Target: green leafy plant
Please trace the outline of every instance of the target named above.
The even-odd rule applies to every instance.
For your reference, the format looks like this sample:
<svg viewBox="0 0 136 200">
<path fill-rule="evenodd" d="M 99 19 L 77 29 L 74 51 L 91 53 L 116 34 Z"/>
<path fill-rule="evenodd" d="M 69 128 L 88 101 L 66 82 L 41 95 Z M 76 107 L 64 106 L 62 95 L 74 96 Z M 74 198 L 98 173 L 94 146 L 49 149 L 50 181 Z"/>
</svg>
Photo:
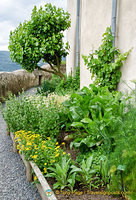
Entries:
<svg viewBox="0 0 136 200">
<path fill-rule="evenodd" d="M 65 80 L 64 80 L 59 77 L 55 75 L 53 75 L 51 80 L 47 80 L 43 82 L 41 87 L 39 88 L 38 88 L 37 92 L 43 95 L 48 96 L 48 94 L 52 93 L 53 92 L 60 95 L 64 95 L 68 93 L 71 93 L 77 91 L 80 87 L 80 70 L 78 67 L 74 76 L 70 76 L 69 74 L 68 78 L 65 74 Z"/>
<path fill-rule="evenodd" d="M 51 177 L 55 178 L 57 182 L 53 185 L 54 190 L 55 189 L 57 188 L 64 189 L 65 187 L 69 187 L 73 192 L 73 190 L 75 183 L 75 173 L 71 173 L 70 168 L 72 163 L 70 158 L 66 156 L 62 157 L 62 158 L 59 163 L 55 164 L 55 166 L 53 167 L 49 167 L 48 169 L 49 171 L 47 175 L 45 176 L 47 177 Z"/>
<path fill-rule="evenodd" d="M 135 199 L 136 195 L 136 190 L 135 186 L 136 178 L 135 174 L 136 166 L 136 144 L 135 146 L 136 135 L 135 130 L 136 132 L 136 111 L 135 102 L 131 103 L 132 104 L 127 104 L 126 111 L 122 119 L 122 123 L 117 127 L 115 137 L 115 148 L 113 152 L 111 152 L 108 162 L 109 167 L 110 166 L 111 182 L 110 180 L 109 190 L 116 190 L 123 191 L 127 193 L 128 191 L 130 194 L 131 199 Z"/>
<path fill-rule="evenodd" d="M 84 60 L 85 64 L 92 74 L 91 78 L 94 78 L 95 76 L 95 83 L 96 83 L 100 86 L 107 86 L 109 89 L 111 91 L 116 89 L 118 83 L 119 83 L 121 76 L 120 68 L 123 64 L 123 60 L 124 62 L 127 58 L 130 52 L 130 51 L 121 54 L 119 49 L 115 47 L 112 46 L 113 41 L 113 37 L 111 32 L 111 28 L 109 27 L 108 27 L 103 35 L 102 40 L 102 44 L 98 49 L 93 52 L 88 55 L 90 56 L 82 56 Z"/>
<path fill-rule="evenodd" d="M 110 180 L 109 165 L 109 159 L 108 161 L 109 154 L 107 155 L 101 155 L 100 160 L 100 171 L 101 177 L 104 183 L 107 184 L 108 184 Z"/>
<path fill-rule="evenodd" d="M 119 92 L 115 92 L 111 93 L 106 86 L 101 88 L 91 84 L 89 88 L 84 87 L 80 92 L 72 94 L 70 98 L 71 99 L 64 102 L 64 106 L 66 107 L 68 117 L 72 127 L 79 129 L 82 133 L 86 133 L 86 137 L 85 134 L 84 134 L 84 138 L 80 137 L 81 138 L 76 138 L 76 134 L 75 136 L 76 140 L 72 144 L 77 147 L 81 150 L 84 151 L 89 149 L 87 148 L 92 148 L 96 146 L 98 146 L 102 143 L 105 143 L 105 147 L 107 148 L 109 152 L 112 150 L 112 147 L 114 131 L 116 129 L 116 125 L 120 123 L 124 112 L 125 100 L 122 100 L 122 94 Z"/>
<path fill-rule="evenodd" d="M 40 7 L 38 11 L 35 5 L 31 15 L 31 19 L 28 21 L 23 22 L 25 23 L 19 25 L 15 30 L 10 32 L 9 48 L 10 54 L 11 59 L 15 62 L 21 65 L 23 69 L 31 72 L 35 69 L 43 70 L 47 72 L 55 74 L 62 78 L 65 78 L 64 74 L 61 71 L 61 64 L 62 58 L 68 54 L 69 47 L 68 43 L 64 46 L 63 38 L 64 36 L 63 32 L 70 27 L 70 16 L 68 12 L 64 12 L 63 8 L 58 8 L 58 9 L 50 4 L 46 4 L 44 8 Z M 42 59 L 46 63 L 50 64 L 50 69 L 42 68 L 38 66 L 38 62 Z"/>
<path fill-rule="evenodd" d="M 48 96 L 48 94 L 53 93 L 55 91 L 55 87 L 57 83 L 55 83 L 55 85 L 49 80 L 47 80 L 43 82 L 41 87 L 39 88 L 37 88 L 37 94 L 42 94 L 40 95 Z"/>
<path fill-rule="evenodd" d="M 65 95 L 65 94 L 74 92 L 78 90 L 79 90 L 80 86 L 80 68 L 78 68 L 80 67 L 76 68 L 76 72 L 74 76 L 69 75 L 67 78 L 67 75 L 65 81 L 63 80 L 60 81 L 59 84 L 58 83 L 55 89 L 55 91 L 57 94 L 61 94 Z"/>
<path fill-rule="evenodd" d="M 6 102 L 6 106 L 2 109 L 2 113 L 4 118 L 11 130 L 11 131 L 15 132 L 19 130 L 24 130 L 28 131 L 30 130 L 36 132 L 37 132 L 44 138 L 49 137 L 47 136 L 54 137 L 58 137 L 60 133 L 61 127 L 64 126 L 64 123 L 66 119 L 65 112 L 63 108 L 64 107 L 59 104 L 55 103 L 55 99 L 54 101 L 53 98 L 54 97 L 46 99 L 48 98 L 41 96 L 31 96 L 29 97 L 25 96 L 18 98 L 14 96 L 15 97 L 10 97 L 10 99 Z"/>
<path fill-rule="evenodd" d="M 97 187 L 96 181 L 97 182 L 99 179 L 98 175 L 97 177 L 96 175 L 98 171 L 97 170 L 97 169 L 92 167 L 93 161 L 93 156 L 88 157 L 85 161 L 83 158 L 80 168 L 75 166 L 75 165 L 72 166 L 72 170 L 71 173 L 75 173 L 76 171 L 76 178 L 80 183 L 81 184 L 87 187 L 88 187 L 91 191 L 92 187 Z"/>
</svg>

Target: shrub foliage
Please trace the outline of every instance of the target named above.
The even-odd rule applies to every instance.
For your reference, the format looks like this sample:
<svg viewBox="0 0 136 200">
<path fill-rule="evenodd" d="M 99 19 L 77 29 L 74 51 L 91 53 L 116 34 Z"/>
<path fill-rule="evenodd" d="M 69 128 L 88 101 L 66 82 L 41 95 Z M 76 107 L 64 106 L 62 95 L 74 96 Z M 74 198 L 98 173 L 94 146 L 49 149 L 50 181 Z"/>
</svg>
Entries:
<svg viewBox="0 0 136 200">
<path fill-rule="evenodd" d="M 24 21 L 24 23 L 19 25 L 15 30 L 10 32 L 9 48 L 11 59 L 21 65 L 23 69 L 31 72 L 35 69 L 39 69 L 58 75 L 62 78 L 65 78 L 60 69 L 60 65 L 63 57 L 65 57 L 68 53 L 69 46 L 67 42 L 64 47 L 63 36 L 64 38 L 63 32 L 69 28 L 70 24 L 69 13 L 64 11 L 63 9 L 58 8 L 58 9 L 50 4 L 46 4 L 44 8 L 40 7 L 38 11 L 35 5 L 31 15 L 31 19 L 28 21 Z M 42 59 L 44 63 L 45 62 L 49 64 L 51 69 L 49 70 L 40 68 L 37 63 Z"/>
</svg>

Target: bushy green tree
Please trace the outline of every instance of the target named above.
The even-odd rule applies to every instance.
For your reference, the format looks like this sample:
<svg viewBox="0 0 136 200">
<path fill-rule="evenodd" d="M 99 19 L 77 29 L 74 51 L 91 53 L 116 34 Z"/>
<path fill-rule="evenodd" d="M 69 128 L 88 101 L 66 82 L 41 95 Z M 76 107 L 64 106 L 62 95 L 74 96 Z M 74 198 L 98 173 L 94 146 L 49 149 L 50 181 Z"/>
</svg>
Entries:
<svg viewBox="0 0 136 200">
<path fill-rule="evenodd" d="M 58 9 L 50 4 L 46 4 L 44 8 L 40 7 L 39 11 L 35 6 L 32 12 L 30 21 L 24 21 L 24 23 L 20 24 L 15 30 L 10 32 L 9 47 L 10 54 L 11 58 L 14 62 L 19 63 L 22 67 L 24 69 L 31 72 L 35 69 L 38 69 L 55 74 L 63 78 L 65 77 L 61 71 L 60 67 L 61 65 L 62 57 L 65 57 L 68 53 L 69 46 L 67 42 L 64 46 L 63 38 L 64 36 L 63 32 L 70 27 L 70 17 L 69 13 L 64 11 L 62 8 L 58 8 Z M 50 65 L 50 70 L 39 68 L 38 63 L 41 59 Z"/>
</svg>

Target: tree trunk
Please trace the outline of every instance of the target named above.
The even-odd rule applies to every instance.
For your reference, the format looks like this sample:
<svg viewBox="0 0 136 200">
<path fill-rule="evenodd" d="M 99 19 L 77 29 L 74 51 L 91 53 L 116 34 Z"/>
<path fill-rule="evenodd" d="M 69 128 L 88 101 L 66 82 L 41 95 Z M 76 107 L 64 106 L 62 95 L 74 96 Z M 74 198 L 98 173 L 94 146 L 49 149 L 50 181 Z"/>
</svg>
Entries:
<svg viewBox="0 0 136 200">
<path fill-rule="evenodd" d="M 64 82 L 66 80 L 65 76 L 61 71 L 57 71 L 57 70 L 52 68 L 52 70 L 47 70 L 49 69 L 42 68 L 38 66 L 37 65 L 37 69 L 43 71 L 54 74 L 58 76 L 62 79 L 64 79 Z"/>
</svg>

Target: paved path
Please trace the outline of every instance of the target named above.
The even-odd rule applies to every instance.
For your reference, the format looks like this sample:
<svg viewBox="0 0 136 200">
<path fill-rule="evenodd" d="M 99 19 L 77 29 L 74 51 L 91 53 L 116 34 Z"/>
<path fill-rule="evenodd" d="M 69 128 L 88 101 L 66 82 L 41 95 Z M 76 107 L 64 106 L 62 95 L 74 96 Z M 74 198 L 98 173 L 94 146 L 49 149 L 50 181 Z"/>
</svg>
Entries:
<svg viewBox="0 0 136 200">
<path fill-rule="evenodd" d="M 25 171 L 25 167 L 19 155 L 13 152 L 13 148 L 12 143 L 10 136 L 6 136 L 6 124 L 0 112 L 0 200 L 41 200 L 41 198 L 37 190 L 32 184 L 27 182 L 26 179 Z M 36 89 L 34 88 L 35 89 L 30 89 L 28 92 L 32 94 L 35 93 Z"/>
</svg>

